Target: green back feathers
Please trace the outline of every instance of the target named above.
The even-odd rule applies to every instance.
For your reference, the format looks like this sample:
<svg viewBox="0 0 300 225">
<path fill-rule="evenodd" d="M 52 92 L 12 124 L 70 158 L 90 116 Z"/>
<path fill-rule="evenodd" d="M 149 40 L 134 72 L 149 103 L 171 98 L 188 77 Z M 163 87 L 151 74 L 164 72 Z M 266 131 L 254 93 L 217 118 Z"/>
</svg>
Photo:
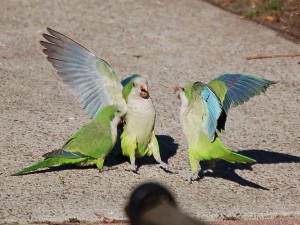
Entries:
<svg viewBox="0 0 300 225">
<path fill-rule="evenodd" d="M 100 121 L 106 124 L 113 120 L 113 119 L 115 116 L 115 114 L 118 110 L 115 105 L 111 105 L 104 107 L 96 116 L 93 120 L 94 121 L 100 122 Z"/>
<path fill-rule="evenodd" d="M 206 86 L 204 83 L 200 82 L 189 82 L 185 84 L 184 89 L 185 94 L 189 102 L 189 104 L 192 99 L 197 99 L 202 91 L 204 86 Z M 207 86 L 211 89 L 218 98 L 222 104 L 223 100 L 224 101 L 227 90 L 227 88 L 225 84 L 221 81 L 217 80 L 212 80 Z"/>
<path fill-rule="evenodd" d="M 224 83 L 224 82 L 217 80 L 213 80 L 209 82 L 208 85 L 213 91 L 219 99 L 222 104 L 225 98 L 225 96 L 227 92 L 227 87 Z"/>
</svg>

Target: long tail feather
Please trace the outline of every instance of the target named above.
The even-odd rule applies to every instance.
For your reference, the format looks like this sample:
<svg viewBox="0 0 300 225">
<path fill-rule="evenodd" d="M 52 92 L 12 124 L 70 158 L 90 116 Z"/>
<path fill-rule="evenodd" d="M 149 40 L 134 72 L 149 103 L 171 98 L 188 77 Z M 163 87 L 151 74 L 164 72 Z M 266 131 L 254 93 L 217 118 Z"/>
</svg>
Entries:
<svg viewBox="0 0 300 225">
<path fill-rule="evenodd" d="M 230 151 L 230 154 L 227 154 L 223 156 L 222 155 L 222 159 L 232 163 L 255 163 L 256 161 L 256 160 L 251 158 L 237 153 L 232 151 Z"/>
<path fill-rule="evenodd" d="M 44 160 L 33 165 L 23 169 L 11 175 L 14 175 L 12 176 L 21 175 L 30 172 L 40 169 L 56 165 L 70 164 L 74 164 L 83 162 L 87 160 L 87 158 L 70 159 L 66 158 L 48 158 Z"/>
</svg>

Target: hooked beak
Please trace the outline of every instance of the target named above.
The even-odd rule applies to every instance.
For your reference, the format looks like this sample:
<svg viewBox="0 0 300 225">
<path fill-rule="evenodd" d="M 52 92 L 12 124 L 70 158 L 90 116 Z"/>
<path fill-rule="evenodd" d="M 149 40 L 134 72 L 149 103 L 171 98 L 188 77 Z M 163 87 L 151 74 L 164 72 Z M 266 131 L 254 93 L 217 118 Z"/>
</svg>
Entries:
<svg viewBox="0 0 300 225">
<path fill-rule="evenodd" d="M 148 86 L 147 83 L 141 83 L 140 88 L 141 92 L 140 90 L 140 95 L 141 97 L 146 99 L 149 98 Z"/>
<path fill-rule="evenodd" d="M 174 94 L 181 89 L 180 88 L 177 84 L 177 86 L 175 86 L 174 90 Z"/>
<path fill-rule="evenodd" d="M 174 94 L 178 92 L 179 90 L 180 92 L 180 88 L 177 84 L 177 86 L 175 86 L 174 90 Z M 179 95 L 178 93 L 177 98 L 180 99 L 180 94 Z"/>
</svg>

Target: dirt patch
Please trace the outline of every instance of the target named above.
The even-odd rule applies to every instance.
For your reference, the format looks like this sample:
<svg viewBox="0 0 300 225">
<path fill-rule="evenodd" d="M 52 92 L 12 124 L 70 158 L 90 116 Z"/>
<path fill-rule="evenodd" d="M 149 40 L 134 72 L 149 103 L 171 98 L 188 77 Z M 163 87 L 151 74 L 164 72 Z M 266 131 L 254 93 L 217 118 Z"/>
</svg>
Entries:
<svg viewBox="0 0 300 225">
<path fill-rule="evenodd" d="M 240 15 L 246 19 L 249 19 L 264 25 L 277 31 L 284 37 L 297 43 L 300 43 L 300 0 L 235 0 L 204 0 L 212 4 Z"/>
</svg>

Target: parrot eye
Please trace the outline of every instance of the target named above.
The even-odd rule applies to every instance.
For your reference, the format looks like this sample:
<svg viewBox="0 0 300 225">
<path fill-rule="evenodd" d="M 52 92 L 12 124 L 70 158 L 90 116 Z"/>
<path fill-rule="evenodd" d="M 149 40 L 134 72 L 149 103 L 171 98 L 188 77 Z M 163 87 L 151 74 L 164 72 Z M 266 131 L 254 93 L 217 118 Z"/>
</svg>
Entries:
<svg viewBox="0 0 300 225">
<path fill-rule="evenodd" d="M 137 85 L 133 82 L 132 85 L 134 87 Z"/>
<path fill-rule="evenodd" d="M 181 87 L 180 88 L 184 93 L 185 89 L 186 88 Z"/>
</svg>

